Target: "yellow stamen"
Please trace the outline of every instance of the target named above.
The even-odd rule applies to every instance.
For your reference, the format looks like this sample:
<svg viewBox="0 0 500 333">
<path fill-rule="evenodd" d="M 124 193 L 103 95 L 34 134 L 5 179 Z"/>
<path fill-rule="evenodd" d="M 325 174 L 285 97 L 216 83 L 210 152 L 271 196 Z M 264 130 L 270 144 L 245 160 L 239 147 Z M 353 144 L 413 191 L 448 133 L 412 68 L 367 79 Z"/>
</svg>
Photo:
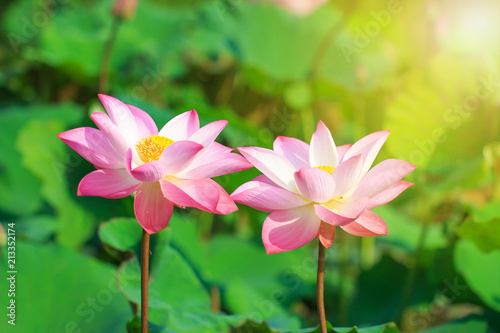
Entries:
<svg viewBox="0 0 500 333">
<path fill-rule="evenodd" d="M 333 174 L 332 173 L 335 168 L 336 167 L 328 166 L 318 166 L 314 167 L 324 171 L 328 172 L 329 174 Z"/>
<path fill-rule="evenodd" d="M 157 161 L 164 150 L 170 145 L 175 142 L 174 141 L 166 137 L 156 135 L 152 135 L 144 138 L 140 140 L 140 141 L 136 143 L 136 149 L 139 156 L 142 161 L 146 163 L 153 161 Z"/>
</svg>

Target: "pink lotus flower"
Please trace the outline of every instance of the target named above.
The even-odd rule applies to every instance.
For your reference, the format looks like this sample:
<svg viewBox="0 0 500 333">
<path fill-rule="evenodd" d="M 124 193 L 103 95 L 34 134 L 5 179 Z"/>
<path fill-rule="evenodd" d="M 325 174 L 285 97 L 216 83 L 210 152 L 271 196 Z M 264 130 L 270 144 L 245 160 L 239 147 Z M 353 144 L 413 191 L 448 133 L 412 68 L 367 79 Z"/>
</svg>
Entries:
<svg viewBox="0 0 500 333">
<path fill-rule="evenodd" d="M 270 0 L 293 14 L 300 16 L 304 16 L 308 15 L 312 13 L 319 7 L 323 4 L 329 0 Z"/>
<path fill-rule="evenodd" d="M 336 147 L 328 128 L 320 121 L 309 145 L 298 139 L 287 137 L 278 137 L 274 142 L 274 150 L 255 147 L 239 148 L 240 152 L 264 174 L 241 186 L 230 196 L 233 200 L 259 210 L 271 213 L 264 222 L 262 233 L 262 239 L 268 254 L 296 249 L 306 244 L 317 236 L 327 249 L 333 241 L 336 225 L 352 234 L 359 236 L 387 235 L 387 226 L 381 218 L 370 210 L 391 201 L 412 184 L 401 179 L 416 168 L 413 164 L 404 161 L 389 159 L 381 162 L 369 170 L 381 147 L 389 135 L 389 131 L 375 132 L 363 138 L 354 144 Z"/>
<path fill-rule="evenodd" d="M 114 199 L 125 197 L 137 191 L 134 202 L 135 215 L 142 227 L 150 234 L 162 230 L 167 224 L 172 214 L 174 204 L 181 207 L 192 207 L 219 214 L 228 214 L 238 209 L 224 189 L 210 178 L 250 168 L 252 165 L 241 156 L 230 152 L 233 150 L 213 141 L 227 124 L 226 120 L 215 121 L 200 128 L 198 115 L 195 110 L 183 113 L 172 119 L 159 131 L 151 118 L 146 112 L 106 95 L 98 95 L 109 115 L 101 112 L 93 113 L 91 117 L 100 130 L 87 127 L 72 129 L 57 136 L 98 169 L 85 176 L 79 184 L 78 195 L 95 196 Z"/>
</svg>

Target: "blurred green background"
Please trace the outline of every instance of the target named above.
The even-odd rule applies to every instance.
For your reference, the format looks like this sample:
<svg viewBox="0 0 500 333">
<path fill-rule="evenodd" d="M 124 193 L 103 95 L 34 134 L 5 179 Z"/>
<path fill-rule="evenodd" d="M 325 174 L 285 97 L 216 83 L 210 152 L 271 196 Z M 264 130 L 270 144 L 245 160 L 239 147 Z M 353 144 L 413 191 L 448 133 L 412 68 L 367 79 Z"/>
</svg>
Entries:
<svg viewBox="0 0 500 333">
<path fill-rule="evenodd" d="M 79 180 L 94 168 L 66 146 L 55 135 L 73 127 L 92 126 L 89 113 L 103 110 L 96 93 L 105 92 L 150 113 L 160 127 L 176 114 L 196 108 L 203 124 L 223 118 L 230 123 L 217 140 L 229 146 L 270 146 L 278 134 L 309 140 L 319 119 L 325 121 L 338 145 L 354 142 L 370 132 L 388 128 L 392 132 L 378 159 L 400 158 L 419 166 L 407 179 L 416 184 L 393 202 L 376 210 L 388 224 L 389 236 L 362 239 L 339 231 L 327 254 L 326 295 L 327 319 L 336 327 L 373 327 L 359 332 L 400 332 L 387 322 L 395 321 L 402 332 L 500 332 L 500 3 L 496 1 L 425 0 L 421 1 L 328 1 L 311 15 L 299 17 L 276 5 L 240 0 L 140 0 L 133 18 L 120 20 L 111 14 L 112 0 L 3 0 L 0 5 L 0 219 L 6 231 L 13 222 L 16 239 L 16 326 L 9 325 L 6 232 L 0 231 L 1 256 L 0 283 L 0 332 L 119 332 L 137 332 L 137 321 L 133 319 L 140 297 L 137 254 L 141 229 L 133 218 L 132 197 L 116 200 L 75 196 Z M 152 237 L 150 319 L 154 332 L 294 332 L 317 324 L 315 300 L 316 242 L 294 251 L 266 256 L 259 234 L 266 214 L 241 206 L 239 212 L 221 217 L 191 209 L 176 209 L 168 228 Z M 230 192 L 259 173 L 254 169 L 216 179 Z"/>
</svg>

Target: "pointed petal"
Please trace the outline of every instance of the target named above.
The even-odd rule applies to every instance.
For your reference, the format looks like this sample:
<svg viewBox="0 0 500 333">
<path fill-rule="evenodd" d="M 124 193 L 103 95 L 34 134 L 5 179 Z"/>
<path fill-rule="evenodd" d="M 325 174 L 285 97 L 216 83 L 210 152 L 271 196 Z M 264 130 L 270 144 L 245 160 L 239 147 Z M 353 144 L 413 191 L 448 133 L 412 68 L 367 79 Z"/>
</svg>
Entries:
<svg viewBox="0 0 500 333">
<path fill-rule="evenodd" d="M 368 198 L 364 197 L 352 202 L 336 202 L 335 212 L 321 205 L 314 205 L 316 214 L 321 218 L 321 220 L 332 225 L 341 226 L 345 225 L 358 218 L 365 210 L 367 206 L 368 202 Z"/>
<path fill-rule="evenodd" d="M 335 183 L 331 175 L 326 171 L 315 168 L 305 167 L 307 168 L 302 168 L 297 172 L 293 173 L 297 187 L 301 194 L 308 199 L 314 202 L 323 203 L 332 199 L 335 189 Z"/>
<path fill-rule="evenodd" d="M 372 197 L 393 185 L 415 169 L 416 166 L 408 162 L 395 159 L 389 159 L 381 162 L 372 168 L 363 178 L 359 184 L 357 190 L 353 193 L 353 197 L 356 198 L 361 196 Z"/>
<path fill-rule="evenodd" d="M 213 160 L 197 166 L 189 170 L 178 175 L 182 178 L 195 179 L 210 178 L 228 174 L 245 170 L 254 167 L 250 162 L 240 155 L 233 153 L 222 154 L 219 159 Z M 198 164 L 198 161 L 193 162 Z"/>
<path fill-rule="evenodd" d="M 215 182 L 209 179 L 199 179 L 195 180 L 185 179 L 181 179 L 171 176 L 167 176 L 165 179 L 160 181 L 163 194 L 167 198 L 179 206 L 184 207 L 192 207 L 211 212 L 215 212 L 219 201 L 220 191 L 214 184 Z"/>
<path fill-rule="evenodd" d="M 126 152 L 129 148 L 133 147 L 133 143 L 129 140 L 126 137 L 120 128 L 112 122 L 110 118 L 106 114 L 102 112 L 96 112 L 91 114 L 92 119 L 106 137 L 110 144 L 114 148 L 118 155 L 124 156 Z"/>
<path fill-rule="evenodd" d="M 322 220 L 318 233 L 318 237 L 321 242 L 326 248 L 330 248 L 330 247 L 333 242 L 335 234 L 335 226 L 324 222 Z"/>
<path fill-rule="evenodd" d="M 320 224 L 320 220 L 315 213 L 312 204 L 291 209 L 275 211 L 268 216 L 264 223 L 262 231 L 262 237 L 264 245 L 268 254 L 282 252 L 292 250 L 300 247 L 308 243 L 315 238 L 318 233 Z"/>
<path fill-rule="evenodd" d="M 219 214 L 226 215 L 238 210 L 237 206 L 236 205 L 229 195 L 219 184 L 214 181 L 209 179 L 210 182 L 212 182 L 213 186 L 218 189 L 219 199 L 216 207 L 214 213 Z"/>
<path fill-rule="evenodd" d="M 272 181 L 266 176 L 262 174 L 258 176 L 251 180 L 253 181 L 257 181 L 276 187 L 281 187 Z"/>
<path fill-rule="evenodd" d="M 230 154 L 232 149 L 213 141 L 206 149 L 202 150 L 190 164 L 183 171 L 178 174 L 178 178 L 191 179 L 211 178 L 228 173 L 239 171 L 253 167 L 253 165 L 241 156 L 236 154 Z M 234 158 L 234 156 L 239 156 L 239 158 Z"/>
<path fill-rule="evenodd" d="M 175 117 L 168 122 L 160 131 L 158 135 L 166 137 L 171 139 L 175 141 L 186 140 L 196 131 L 199 129 L 199 118 L 197 112 L 194 110 L 190 110 L 192 111 L 185 112 Z"/>
<path fill-rule="evenodd" d="M 280 136 L 278 136 L 275 140 L 273 144 L 273 149 L 282 155 L 294 166 L 297 171 L 304 167 L 309 167 L 309 145 L 301 140 L 295 138 Z"/>
<path fill-rule="evenodd" d="M 158 134 L 158 129 L 155 123 L 151 117 L 144 111 L 136 107 L 131 105 L 126 105 L 131 111 L 136 123 L 138 134 L 139 139 L 149 136 Z"/>
<path fill-rule="evenodd" d="M 268 149 L 256 147 L 240 147 L 239 150 L 243 155 L 248 160 L 260 171 L 275 183 L 284 188 L 293 192 L 297 192 L 294 177 L 295 169 L 291 163 L 280 154 Z"/>
<path fill-rule="evenodd" d="M 199 152 L 203 149 L 202 145 L 198 143 L 190 141 L 178 141 L 173 143 L 164 150 L 159 159 L 159 161 L 164 163 L 168 169 L 166 174 L 171 175 L 176 174 L 180 172 L 190 164 Z"/>
<path fill-rule="evenodd" d="M 79 196 L 98 196 L 113 199 L 126 197 L 134 192 L 138 187 L 140 183 L 128 174 L 125 169 L 101 169 L 92 172 L 86 175 L 79 184 L 77 192 Z"/>
<path fill-rule="evenodd" d="M 263 211 L 270 212 L 277 210 L 286 210 L 311 203 L 303 199 L 300 195 L 291 192 L 280 187 L 256 180 L 258 177 L 253 180 L 244 184 L 239 187 L 231 194 L 231 198 L 236 202 L 247 205 L 255 209 Z"/>
<path fill-rule="evenodd" d="M 338 164 L 337 148 L 336 147 L 330 131 L 322 121 L 319 121 L 318 123 L 316 132 L 313 135 L 311 139 L 309 159 L 311 167 L 322 166 L 331 166 L 336 167 Z"/>
<path fill-rule="evenodd" d="M 134 164 L 132 158 L 133 158 L 131 149 L 129 149 L 125 156 L 125 166 L 130 175 L 139 181 L 144 182 L 155 182 L 163 178 L 167 174 L 168 168 L 166 164 L 160 161 L 154 161 L 143 164 L 138 166 L 134 168 L 133 165 Z"/>
<path fill-rule="evenodd" d="M 401 180 L 379 193 L 370 198 L 368 204 L 367 209 L 370 210 L 385 204 L 391 201 L 401 194 L 405 190 L 414 184 Z"/>
<path fill-rule="evenodd" d="M 140 138 L 138 135 L 137 127 L 134 116 L 128 106 L 119 100 L 113 97 L 102 94 L 97 95 L 100 99 L 110 117 L 112 122 L 123 132 L 121 133 L 126 133 L 126 136 L 133 142 L 137 142 Z"/>
<path fill-rule="evenodd" d="M 390 131 L 386 130 L 385 131 L 381 131 L 370 134 L 364 137 L 355 143 L 347 152 L 344 157 L 344 161 L 356 155 L 361 154 L 363 161 L 363 165 L 361 169 L 361 175 L 365 175 L 370 168 L 377 155 L 390 133 Z"/>
<path fill-rule="evenodd" d="M 354 156 L 343 162 L 339 166 L 333 170 L 332 174 L 332 178 L 335 183 L 335 191 L 333 195 L 334 199 L 340 197 L 344 195 L 348 192 L 357 184 L 359 180 L 362 163 L 361 154 Z"/>
<path fill-rule="evenodd" d="M 347 144 L 345 145 L 344 145 L 337 147 L 337 152 L 339 163 L 341 163 L 342 162 L 344 157 L 346 153 L 352 146 L 352 144 Z"/>
<path fill-rule="evenodd" d="M 74 129 L 58 134 L 58 137 L 81 156 L 91 163 L 101 168 L 124 168 L 123 158 L 118 155 L 105 136 L 102 132 L 94 128 L 84 127 Z"/>
<path fill-rule="evenodd" d="M 227 126 L 228 122 L 227 120 L 218 120 L 220 121 L 215 121 L 204 126 L 192 134 L 189 138 L 190 141 L 193 141 L 203 145 L 204 147 L 208 147 L 212 143 L 213 143 L 215 139 L 226 126 Z"/>
<path fill-rule="evenodd" d="M 233 149 L 225 146 L 216 142 L 214 142 L 204 149 L 188 167 L 186 171 L 191 170 L 201 165 L 203 165 L 213 161 L 219 160 L 221 156 L 230 153 Z"/>
<path fill-rule="evenodd" d="M 160 185 L 157 181 L 153 183 L 143 183 L 139 188 L 135 197 L 134 204 L 134 209 L 135 215 L 140 225 L 150 234 L 156 233 L 166 227 L 171 217 L 173 210 L 173 203 L 164 197 L 161 190 Z"/>
<path fill-rule="evenodd" d="M 343 230 L 354 235 L 364 237 L 368 236 L 387 235 L 387 226 L 381 217 L 376 214 L 372 212 L 367 210 L 360 217 L 354 221 L 342 227 Z"/>
</svg>

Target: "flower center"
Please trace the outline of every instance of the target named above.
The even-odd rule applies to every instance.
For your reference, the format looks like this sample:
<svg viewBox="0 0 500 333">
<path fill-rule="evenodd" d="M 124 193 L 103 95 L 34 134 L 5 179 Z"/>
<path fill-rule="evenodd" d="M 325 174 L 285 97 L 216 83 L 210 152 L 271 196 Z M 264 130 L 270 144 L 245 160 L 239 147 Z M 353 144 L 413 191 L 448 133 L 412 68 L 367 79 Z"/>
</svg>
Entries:
<svg viewBox="0 0 500 333">
<path fill-rule="evenodd" d="M 156 135 L 152 135 L 144 138 L 140 140 L 140 141 L 136 143 L 136 149 L 139 156 L 142 161 L 146 163 L 153 161 L 157 161 L 164 150 L 170 145 L 175 142 L 174 141 L 166 137 Z"/>
<path fill-rule="evenodd" d="M 318 166 L 314 167 L 324 171 L 328 172 L 329 174 L 333 174 L 332 173 L 335 168 L 336 167 L 328 166 Z"/>
</svg>

